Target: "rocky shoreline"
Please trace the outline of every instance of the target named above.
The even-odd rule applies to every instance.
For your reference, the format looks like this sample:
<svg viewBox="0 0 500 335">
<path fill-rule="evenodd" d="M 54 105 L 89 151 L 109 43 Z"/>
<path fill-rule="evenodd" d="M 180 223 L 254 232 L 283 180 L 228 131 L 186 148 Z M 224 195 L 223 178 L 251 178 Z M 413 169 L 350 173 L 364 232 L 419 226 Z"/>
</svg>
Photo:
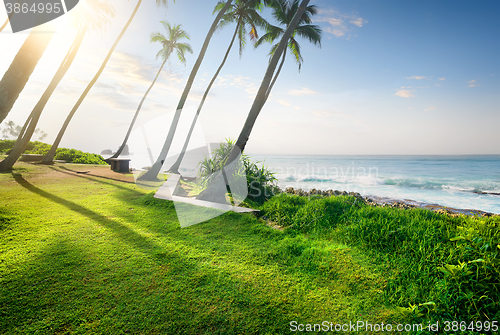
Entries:
<svg viewBox="0 0 500 335">
<path fill-rule="evenodd" d="M 294 189 L 293 187 L 289 187 L 280 192 L 302 196 L 349 196 L 353 196 L 359 201 L 369 205 L 404 209 L 421 208 L 431 210 L 441 214 L 445 214 L 455 216 L 463 214 L 463 215 L 488 217 L 493 216 L 500 216 L 500 214 L 496 214 L 479 210 L 469 209 L 460 209 L 448 207 L 437 204 L 432 204 L 406 199 L 405 200 L 374 196 L 370 195 L 364 196 L 359 193 L 334 190 L 318 190 L 313 188 L 309 192 L 301 189 Z"/>
</svg>

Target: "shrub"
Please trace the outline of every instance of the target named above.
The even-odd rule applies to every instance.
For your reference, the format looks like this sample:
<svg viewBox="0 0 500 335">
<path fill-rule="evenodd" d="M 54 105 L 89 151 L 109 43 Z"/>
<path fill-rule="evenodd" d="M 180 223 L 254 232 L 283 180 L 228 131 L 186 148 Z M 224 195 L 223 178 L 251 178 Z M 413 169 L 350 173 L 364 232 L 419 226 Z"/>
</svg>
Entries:
<svg viewBox="0 0 500 335">
<path fill-rule="evenodd" d="M 90 153 L 86 153 L 79 150 L 73 149 L 62 148 L 58 148 L 54 157 L 54 159 L 60 160 L 64 160 L 68 162 L 83 164 L 92 164 L 105 165 L 107 164 L 101 156 L 96 154 Z"/>
<path fill-rule="evenodd" d="M 104 165 L 107 164 L 104 160 L 102 156 L 96 154 L 90 153 L 86 153 L 76 149 L 58 148 L 55 155 L 54 159 L 60 160 L 64 160 L 69 163 L 92 164 Z M 29 142 L 25 149 L 24 154 L 35 154 L 44 155 L 50 150 L 51 146 L 49 144 L 37 141 L 33 142 Z M 12 140 L 0 140 L 0 153 L 4 153 L 9 154 L 14 145 L 16 141 Z"/>
<path fill-rule="evenodd" d="M 0 154 L 5 154 L 11 149 L 12 149 L 16 141 L 14 140 L 0 140 Z"/>
<path fill-rule="evenodd" d="M 259 168 L 256 163 L 252 162 L 248 155 L 243 154 L 240 158 L 240 163 L 232 177 L 235 179 L 242 178 L 246 178 L 246 183 L 248 191 L 247 199 L 248 199 L 260 205 L 279 191 L 276 184 L 277 180 L 271 172 L 263 165 Z M 234 145 L 234 141 L 228 139 L 212 152 L 212 158 L 205 157 L 199 164 L 199 168 L 200 186 L 207 187 L 218 176 L 218 172 L 224 167 L 228 157 Z"/>
<path fill-rule="evenodd" d="M 51 145 L 42 142 L 36 141 L 34 142 L 29 142 L 24 152 L 22 153 L 31 154 L 35 154 L 44 155 L 50 150 L 51 146 Z"/>
</svg>

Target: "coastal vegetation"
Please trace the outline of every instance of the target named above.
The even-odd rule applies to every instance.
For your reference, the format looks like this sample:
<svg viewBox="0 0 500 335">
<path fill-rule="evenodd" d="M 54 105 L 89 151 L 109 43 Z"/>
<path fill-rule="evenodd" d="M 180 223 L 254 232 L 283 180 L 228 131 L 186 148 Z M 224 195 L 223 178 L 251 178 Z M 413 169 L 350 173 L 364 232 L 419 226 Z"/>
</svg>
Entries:
<svg viewBox="0 0 500 335">
<path fill-rule="evenodd" d="M 243 184 L 248 192 L 244 192 L 248 204 L 252 206 L 261 205 L 278 192 L 277 181 L 272 172 L 263 164 L 259 167 L 259 162 L 254 162 L 249 155 L 241 155 L 236 169 L 231 169 L 232 175 L 225 177 L 233 180 L 244 179 Z M 219 175 L 226 165 L 228 157 L 234 146 L 234 141 L 228 138 L 225 142 L 221 143 L 219 147 L 214 149 L 210 157 L 205 157 L 198 165 L 198 186 L 201 192 L 207 190 L 212 183 L 218 179 Z M 230 192 L 227 196 L 237 197 L 237 195 Z M 235 191 L 230 189 L 229 191 Z"/>
<path fill-rule="evenodd" d="M 178 160 L 170 169 L 177 172 L 203 104 L 226 61 L 234 43 L 238 39 L 240 56 L 248 35 L 256 47 L 266 43 L 272 43 L 269 64 L 237 141 L 228 140 L 199 164 L 198 200 L 203 200 L 227 166 L 239 160 L 232 177 L 241 179 L 248 192 L 247 199 L 237 199 L 244 206 L 256 209 L 255 213 L 228 212 L 202 223 L 181 230 L 174 202 L 155 198 L 155 193 L 136 184 L 133 174 L 112 172 L 100 155 L 58 147 L 71 119 L 103 71 L 141 4 L 140 0 L 97 72 L 72 109 L 52 145 L 33 140 L 33 135 L 47 136 L 36 127 L 46 105 L 73 62 L 89 28 L 105 26 L 114 12 L 106 0 L 88 0 L 94 7 L 92 14 L 79 21 L 78 32 L 63 61 L 22 127 L 6 121 L 2 134 L 18 138 L 0 141 L 0 200 L 0 334 L 69 333 L 140 334 L 158 333 L 233 334 L 242 333 L 271 334 L 289 333 L 292 323 L 331 325 L 362 321 L 374 324 L 417 324 L 416 334 L 432 333 L 425 326 L 438 322 L 442 331 L 447 323 L 456 322 L 450 330 L 466 334 L 489 333 L 500 317 L 500 217 L 496 215 L 485 217 L 446 214 L 417 208 L 393 208 L 378 206 L 357 195 L 310 192 L 305 196 L 287 194 L 277 187 L 277 179 L 262 162 L 255 162 L 243 152 L 254 125 L 278 78 L 288 51 L 301 68 L 303 59 L 297 37 L 321 46 L 321 29 L 311 23 L 318 10 L 309 0 L 221 0 L 214 9 L 215 17 L 181 94 L 161 152 L 141 178 L 156 181 L 172 144 L 183 109 L 214 33 L 230 23 L 236 24 L 232 38 L 219 66 L 205 90 Z M 38 37 L 34 28 L 0 82 L 0 123 L 8 115 L 50 41 L 52 34 Z M 161 21 L 169 35 L 151 34 L 151 41 L 163 45 L 158 55 L 162 62 L 156 76 L 141 100 L 122 144 L 113 157 L 118 157 L 125 146 L 141 107 L 173 51 L 183 63 L 192 46 L 179 41 L 189 37 L 180 26 Z M 45 155 L 42 165 L 16 161 L 22 154 Z M 259 14 L 267 6 L 277 22 L 276 26 L 264 20 Z M 193 215 L 201 217 L 206 208 L 186 204 Z M 227 197 L 234 204 L 234 197 L 226 180 Z M 26 58 L 27 50 L 37 47 L 31 59 Z M 156 5 L 166 5 L 167 0 L 157 0 Z M 258 29 L 266 30 L 259 39 Z"/>
<path fill-rule="evenodd" d="M 284 193 L 267 201 L 262 208 L 268 218 L 291 234 L 307 234 L 310 238 L 337 242 L 358 248 L 374 262 L 383 268 L 388 280 L 384 293 L 386 302 L 399 307 L 401 312 L 420 322 L 451 321 L 455 320 L 472 321 L 498 320 L 500 314 L 500 216 L 486 217 L 440 214 L 424 209 L 401 209 L 368 205 L 358 198 L 350 196 L 318 196 L 306 197 Z"/>
<path fill-rule="evenodd" d="M 48 166 L 19 162 L 11 172 L 0 174 L 3 205 L 0 211 L 0 249 L 4 257 L 0 267 L 0 331 L 4 333 L 152 333 L 288 333 L 291 321 L 319 324 L 326 319 L 333 324 L 361 320 L 375 324 L 422 324 L 425 329 L 429 322 L 459 320 L 476 321 L 499 320 L 499 216 L 487 218 L 445 215 L 422 209 L 402 209 L 371 206 L 352 196 L 302 196 L 279 194 L 263 203 L 259 217 L 231 212 L 192 227 L 180 230 L 173 202 L 153 198 L 154 194 L 135 185 L 131 174 L 112 173 L 107 167 L 92 166 L 89 174 L 76 174 L 81 166 L 68 164 Z M 206 209 L 192 206 L 193 214 Z M 464 331 L 471 334 L 488 332 Z"/>
<path fill-rule="evenodd" d="M 49 166 L 30 164 L 19 162 L 11 173 L 1 173 L 2 207 L 0 211 L 0 248 L 3 260 L 0 264 L 0 333 L 23 333 L 197 333 L 202 334 L 227 333 L 287 333 L 291 321 L 328 320 L 335 323 L 358 318 L 398 322 L 401 318 L 398 311 L 384 304 L 381 292 L 385 284 L 384 275 L 358 251 L 345 245 L 310 239 L 301 235 L 294 236 L 271 228 L 251 214 L 228 213 L 188 229 L 179 229 L 173 202 L 155 199 L 153 194 L 136 186 L 130 174 L 106 174 L 110 168 L 96 166 L 87 174 L 76 174 L 81 166 L 68 164 Z M 194 213 L 205 209 L 193 206 Z"/>
<path fill-rule="evenodd" d="M 54 159 L 58 160 L 62 160 L 69 163 L 90 164 L 107 165 L 103 157 L 97 154 L 84 152 L 75 149 L 59 148 L 55 151 Z M 49 144 L 38 141 L 28 143 L 23 153 L 23 154 L 40 155 L 46 155 L 51 147 Z M 15 144 L 15 140 L 0 140 L 0 154 L 9 154 Z"/>
</svg>

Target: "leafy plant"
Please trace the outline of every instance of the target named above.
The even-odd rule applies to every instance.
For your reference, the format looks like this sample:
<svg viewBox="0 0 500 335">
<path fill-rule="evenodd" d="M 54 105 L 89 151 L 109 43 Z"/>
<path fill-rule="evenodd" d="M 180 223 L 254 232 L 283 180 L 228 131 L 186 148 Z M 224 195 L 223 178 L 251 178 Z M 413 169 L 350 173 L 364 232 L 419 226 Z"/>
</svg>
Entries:
<svg viewBox="0 0 500 335">
<path fill-rule="evenodd" d="M 248 191 L 247 199 L 257 203 L 261 204 L 278 192 L 277 181 L 272 172 L 265 166 L 257 167 L 259 162 L 253 163 L 248 155 L 244 154 L 240 156 L 240 161 L 236 163 L 236 168 L 232 178 L 246 178 L 246 183 Z M 211 159 L 206 157 L 199 163 L 199 168 L 200 186 L 207 187 L 218 176 L 218 172 L 224 167 L 235 142 L 230 139 L 226 139 L 226 142 L 220 144 L 220 146 L 213 151 Z"/>
<path fill-rule="evenodd" d="M 79 150 L 74 149 L 62 148 L 58 148 L 56 152 L 55 159 L 60 160 L 64 160 L 69 163 L 90 164 L 107 165 L 102 156 L 96 154 L 90 153 L 86 153 Z M 49 144 L 37 141 L 33 142 L 29 142 L 23 154 L 32 154 L 45 155 L 49 150 L 51 146 Z M 0 140 L 0 153 L 7 153 L 8 155 L 10 149 L 14 146 L 15 140 Z"/>
<path fill-rule="evenodd" d="M 62 148 L 58 148 L 56 152 L 55 159 L 58 160 L 64 160 L 68 162 L 83 164 L 92 164 L 105 165 L 107 164 L 104 160 L 102 156 L 96 154 L 90 153 L 86 153 L 79 150 L 73 149 Z"/>
</svg>

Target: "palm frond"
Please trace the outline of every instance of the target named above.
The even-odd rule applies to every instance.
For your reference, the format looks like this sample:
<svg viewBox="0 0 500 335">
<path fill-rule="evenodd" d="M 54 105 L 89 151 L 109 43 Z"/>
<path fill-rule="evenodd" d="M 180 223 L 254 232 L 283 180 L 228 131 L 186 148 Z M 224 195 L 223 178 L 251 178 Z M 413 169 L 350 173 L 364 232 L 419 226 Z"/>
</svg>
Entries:
<svg viewBox="0 0 500 335">
<path fill-rule="evenodd" d="M 316 25 L 302 25 L 302 26 L 296 28 L 296 34 L 314 44 L 319 44 L 320 48 L 321 46 L 321 42 L 322 30 Z"/>
<path fill-rule="evenodd" d="M 288 45 L 288 48 L 293 56 L 299 67 L 299 71 L 300 71 L 303 60 L 300 49 L 300 45 L 298 43 L 294 38 L 290 38 Z"/>
<path fill-rule="evenodd" d="M 168 59 L 172 52 L 176 51 L 178 57 L 180 61 L 184 64 L 186 63 L 185 54 L 187 52 L 193 53 L 192 49 L 190 45 L 186 43 L 179 43 L 179 40 L 184 39 L 189 39 L 189 35 L 183 30 L 182 31 L 181 25 L 172 25 L 168 22 L 164 21 L 160 21 L 160 22 L 168 33 L 168 37 L 159 32 L 151 33 L 150 38 L 150 42 L 158 42 L 162 44 L 162 49 L 157 53 L 156 58 L 160 58 L 164 60 Z"/>
</svg>

